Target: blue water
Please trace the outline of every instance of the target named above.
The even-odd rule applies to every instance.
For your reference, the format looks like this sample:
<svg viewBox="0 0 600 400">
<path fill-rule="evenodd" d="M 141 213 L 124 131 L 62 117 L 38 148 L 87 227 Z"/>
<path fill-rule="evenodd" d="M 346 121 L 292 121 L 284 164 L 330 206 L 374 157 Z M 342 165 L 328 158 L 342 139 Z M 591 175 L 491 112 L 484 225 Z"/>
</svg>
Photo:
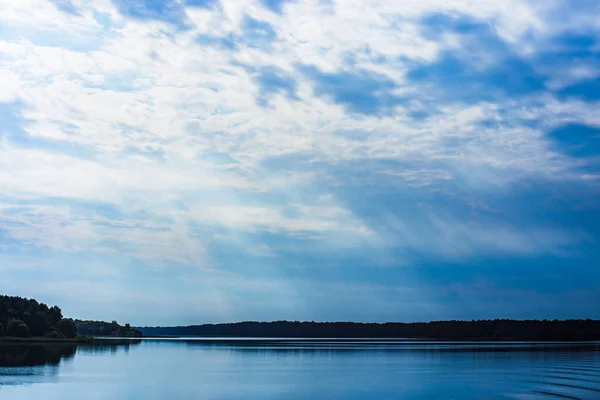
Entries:
<svg viewBox="0 0 600 400">
<path fill-rule="evenodd" d="M 331 340 L 253 340 L 145 340 L 137 342 L 104 341 L 92 346 L 69 347 L 17 346 L 0 345 L 0 399 L 283 399 L 582 399 L 600 399 L 600 344 L 459 343 L 454 342 Z"/>
</svg>

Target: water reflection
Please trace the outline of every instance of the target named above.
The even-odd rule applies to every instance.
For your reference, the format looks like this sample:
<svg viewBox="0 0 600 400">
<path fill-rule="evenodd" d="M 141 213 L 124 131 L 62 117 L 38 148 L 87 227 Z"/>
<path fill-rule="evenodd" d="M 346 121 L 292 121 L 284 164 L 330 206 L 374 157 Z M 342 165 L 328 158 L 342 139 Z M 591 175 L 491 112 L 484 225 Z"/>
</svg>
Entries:
<svg viewBox="0 0 600 400">
<path fill-rule="evenodd" d="M 222 348 L 230 348 L 237 351 L 282 351 L 304 351 L 308 352 L 315 351 L 397 351 L 442 352 L 499 353 L 503 352 L 510 353 L 524 352 L 529 353 L 553 353 L 560 352 L 579 353 L 600 352 L 600 342 L 490 342 L 422 341 L 398 339 L 373 340 L 339 339 L 332 340 L 312 339 L 257 339 L 213 338 L 183 338 L 168 342 L 179 344 L 185 343 L 187 347 Z"/>
<path fill-rule="evenodd" d="M 86 354 L 95 353 L 110 353 L 115 354 L 120 351 L 123 351 L 124 353 L 128 353 L 131 347 L 138 346 L 142 341 L 139 339 L 95 339 L 93 343 L 79 346 L 77 351 L 81 353 L 88 353 Z"/>
<path fill-rule="evenodd" d="M 0 397 L 2 397 L 2 391 L 15 386 L 28 386 L 41 383 L 54 382 L 59 379 L 61 372 L 61 366 L 72 362 L 77 354 L 87 354 L 111 352 L 115 353 L 120 349 L 128 351 L 131 346 L 139 345 L 140 341 L 97 341 L 92 344 L 59 344 L 55 343 L 37 344 L 0 344 Z"/>
<path fill-rule="evenodd" d="M 74 357 L 77 347 L 76 345 L 22 345 L 0 345 L 0 367 L 42 366 L 47 365 L 58 365 L 64 359 L 69 359 Z"/>
<path fill-rule="evenodd" d="M 445 393 L 423 395 L 422 399 L 457 397 L 458 398 L 549 399 L 556 398 L 579 399 L 600 399 L 600 343 L 594 342 L 563 343 L 505 342 L 452 342 L 388 340 L 369 341 L 343 340 L 239 340 L 222 338 L 217 340 L 201 340 L 195 339 L 184 341 L 186 348 L 207 351 L 227 351 L 242 358 L 255 357 L 284 365 L 323 363 L 336 364 L 339 370 L 347 372 L 348 365 L 359 365 L 366 375 L 370 375 L 369 368 L 387 366 L 380 374 L 387 377 L 378 381 L 377 390 L 399 379 L 407 382 L 383 394 L 395 394 L 412 386 L 410 382 L 419 382 L 417 386 L 430 385 Z M 322 370 L 323 375 L 335 376 L 334 371 Z M 427 392 L 422 386 L 414 390 L 415 394 Z M 339 380 L 344 381 L 349 378 L 344 375 Z M 388 366 L 394 366 L 393 371 L 387 370 Z"/>
<path fill-rule="evenodd" d="M 44 344 L 0 344 L 0 367 L 27 367 L 51 365 L 58 365 L 64 360 L 68 360 L 73 358 L 77 352 L 86 353 L 105 353 L 110 352 L 114 353 L 120 350 L 128 352 L 131 347 L 141 344 L 141 340 L 97 340 L 90 344 L 58 344 L 54 343 Z"/>
<path fill-rule="evenodd" d="M 524 400 L 561 398 L 591 400 L 600 399 L 600 343 L 489 343 L 404 341 L 308 340 L 239 340 L 235 339 L 139 340 L 104 340 L 63 351 L 43 346 L 23 352 L 23 346 L 13 346 L 8 356 L 6 346 L 0 353 L 5 366 L 0 367 L 0 398 L 21 399 L 41 398 L 61 400 L 75 398 L 97 399 L 114 398 L 155 400 L 203 398 L 224 399 L 333 399 L 391 398 L 424 400 L 437 399 L 458 399 L 467 400 L 500 399 Z"/>
</svg>

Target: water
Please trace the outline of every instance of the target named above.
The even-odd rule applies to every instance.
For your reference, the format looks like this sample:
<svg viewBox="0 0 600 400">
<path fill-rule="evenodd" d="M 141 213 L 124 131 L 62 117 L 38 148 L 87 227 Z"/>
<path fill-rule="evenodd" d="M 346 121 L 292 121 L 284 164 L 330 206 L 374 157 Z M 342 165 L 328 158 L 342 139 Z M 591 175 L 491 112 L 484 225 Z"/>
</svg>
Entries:
<svg viewBox="0 0 600 400">
<path fill-rule="evenodd" d="M 242 399 L 462 399 L 600 399 L 600 344 L 514 344 L 405 341 L 321 340 L 294 339 L 290 340 L 265 339 L 261 340 L 196 339 L 184 340 L 102 341 L 93 346 L 14 346 L 0 345 L 0 399 Z"/>
</svg>

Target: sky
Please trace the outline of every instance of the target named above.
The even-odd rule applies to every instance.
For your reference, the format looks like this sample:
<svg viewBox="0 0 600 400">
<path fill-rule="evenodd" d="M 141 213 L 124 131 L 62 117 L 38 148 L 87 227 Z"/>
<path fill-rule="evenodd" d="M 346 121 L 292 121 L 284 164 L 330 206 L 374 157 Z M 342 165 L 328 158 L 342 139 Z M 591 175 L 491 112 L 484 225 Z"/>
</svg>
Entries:
<svg viewBox="0 0 600 400">
<path fill-rule="evenodd" d="M 0 0 L 0 293 L 24 296 L 60 306 L 66 316 L 144 325 L 178 325 L 249 320 L 289 320 L 416 321 L 491 318 L 600 318 L 600 2 L 593 0 L 397 0 Z"/>
</svg>

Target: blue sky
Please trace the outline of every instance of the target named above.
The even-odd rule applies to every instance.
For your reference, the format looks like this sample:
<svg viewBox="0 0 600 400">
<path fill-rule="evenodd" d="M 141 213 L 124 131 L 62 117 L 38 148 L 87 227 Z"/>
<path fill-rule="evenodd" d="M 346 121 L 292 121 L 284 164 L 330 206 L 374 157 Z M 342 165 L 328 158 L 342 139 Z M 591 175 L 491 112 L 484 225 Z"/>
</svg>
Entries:
<svg viewBox="0 0 600 400">
<path fill-rule="evenodd" d="M 62 306 L 65 314 L 80 318 L 117 320 L 138 325 L 172 325 L 259 319 L 393 321 L 488 318 L 600 318 L 600 44 L 599 3 L 594 1 L 468 1 L 288 0 L 20 0 L 0 4 L 0 292 L 31 297 Z"/>
</svg>

